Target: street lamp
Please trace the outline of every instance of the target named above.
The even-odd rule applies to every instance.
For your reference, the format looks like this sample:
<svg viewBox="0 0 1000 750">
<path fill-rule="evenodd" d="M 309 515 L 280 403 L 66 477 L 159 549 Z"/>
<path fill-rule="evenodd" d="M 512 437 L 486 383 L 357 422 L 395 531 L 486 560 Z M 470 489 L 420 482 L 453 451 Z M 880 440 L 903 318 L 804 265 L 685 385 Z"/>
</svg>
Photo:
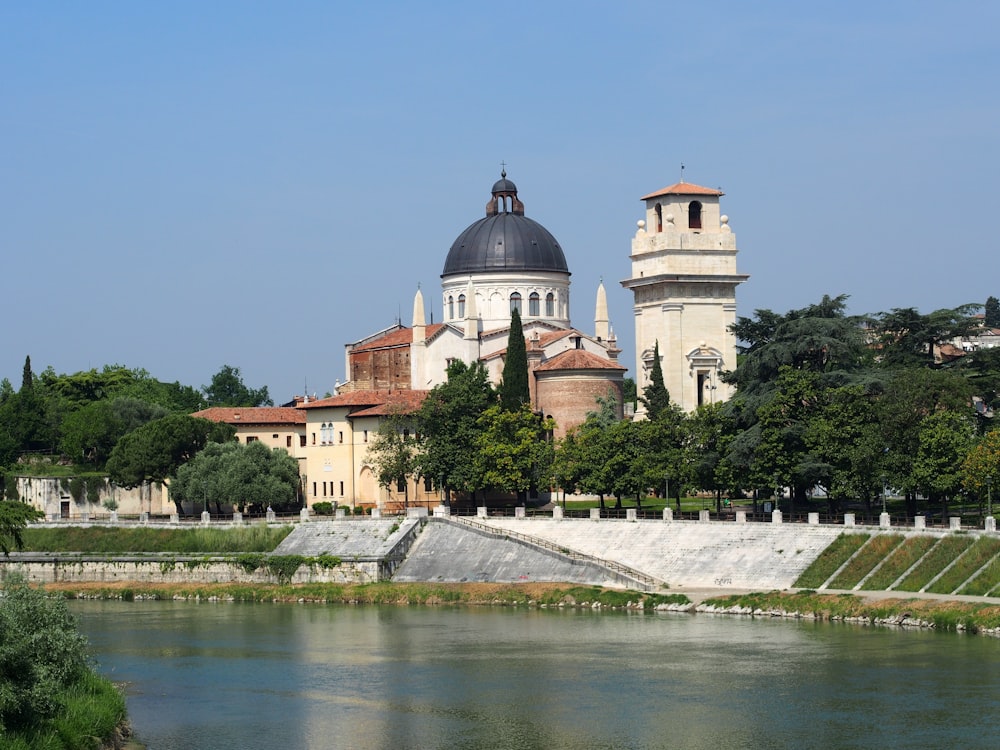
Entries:
<svg viewBox="0 0 1000 750">
<path fill-rule="evenodd" d="M 884 476 L 882 479 L 883 484 L 882 503 L 882 513 L 885 514 L 886 512 L 887 482 Z"/>
<path fill-rule="evenodd" d="M 993 479 L 992 474 L 986 476 L 986 480 L 988 491 L 988 516 L 992 516 L 992 483 Z"/>
</svg>

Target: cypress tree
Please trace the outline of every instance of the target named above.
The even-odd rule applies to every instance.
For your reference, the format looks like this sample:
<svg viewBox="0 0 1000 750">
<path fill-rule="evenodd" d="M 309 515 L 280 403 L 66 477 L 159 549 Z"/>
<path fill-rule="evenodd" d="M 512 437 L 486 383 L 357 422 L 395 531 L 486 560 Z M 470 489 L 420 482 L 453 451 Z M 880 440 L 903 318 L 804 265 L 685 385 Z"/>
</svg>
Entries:
<svg viewBox="0 0 1000 750">
<path fill-rule="evenodd" d="M 984 314 L 984 323 L 987 327 L 994 328 L 1000 327 L 1000 300 L 994 296 L 990 296 L 986 299 Z"/>
<path fill-rule="evenodd" d="M 639 399 L 645 407 L 650 420 L 654 420 L 667 411 L 670 404 L 670 397 L 664 382 L 657 341 L 654 345 L 653 363 L 650 375 L 650 383 L 643 388 L 643 396 Z"/>
<path fill-rule="evenodd" d="M 504 409 L 508 411 L 516 411 L 520 409 L 521 405 L 530 402 L 530 396 L 527 365 L 526 348 L 519 312 L 516 308 L 512 310 L 511 322 L 500 391 L 501 403 Z"/>
<path fill-rule="evenodd" d="M 33 375 L 31 367 L 30 355 L 26 357 L 23 369 L 21 391 L 31 391 L 33 384 Z"/>
</svg>

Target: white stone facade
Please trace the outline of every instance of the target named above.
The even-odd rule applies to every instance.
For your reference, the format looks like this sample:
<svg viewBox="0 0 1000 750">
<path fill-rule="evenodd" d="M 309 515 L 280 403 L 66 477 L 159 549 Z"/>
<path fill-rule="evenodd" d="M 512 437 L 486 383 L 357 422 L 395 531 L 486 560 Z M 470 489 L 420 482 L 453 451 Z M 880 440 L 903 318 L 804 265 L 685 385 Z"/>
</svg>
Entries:
<svg viewBox="0 0 1000 750">
<path fill-rule="evenodd" d="M 736 367 L 736 340 L 729 327 L 736 321 L 736 286 L 748 278 L 736 269 L 737 242 L 719 205 L 722 192 L 686 183 L 680 183 L 644 197 L 647 218 L 640 222 L 631 244 L 632 274 L 622 285 L 633 291 L 636 347 L 635 378 L 639 394 L 649 382 L 654 350 L 658 343 L 664 382 L 673 402 L 689 412 L 704 404 L 729 399 L 734 389 L 720 380 L 719 373 Z"/>
</svg>

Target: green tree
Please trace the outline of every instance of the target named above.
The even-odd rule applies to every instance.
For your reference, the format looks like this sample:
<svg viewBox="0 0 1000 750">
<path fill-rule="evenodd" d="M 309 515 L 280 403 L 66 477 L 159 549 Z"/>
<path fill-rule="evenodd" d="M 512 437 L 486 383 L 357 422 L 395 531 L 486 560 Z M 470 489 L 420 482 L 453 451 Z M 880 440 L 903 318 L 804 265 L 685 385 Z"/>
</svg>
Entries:
<svg viewBox="0 0 1000 750">
<path fill-rule="evenodd" d="M 967 304 L 951 309 L 942 309 L 923 315 L 915 308 L 897 308 L 871 317 L 871 331 L 875 336 L 879 354 L 878 360 L 885 367 L 901 367 L 934 366 L 937 347 L 952 339 L 970 335 L 980 324 L 972 314 L 982 306 L 973 304 Z"/>
<path fill-rule="evenodd" d="M 380 486 L 390 490 L 395 486 L 404 488 L 404 506 L 408 507 L 408 479 L 414 474 L 418 467 L 416 443 L 414 436 L 410 434 L 413 421 L 413 416 L 400 413 L 395 413 L 382 420 L 368 447 L 367 458 L 373 465 Z"/>
<path fill-rule="evenodd" d="M 914 462 L 919 449 L 921 424 L 925 418 L 939 412 L 971 413 L 972 389 L 968 381 L 956 372 L 919 367 L 895 371 L 885 382 L 882 393 L 874 400 L 877 421 L 880 427 L 882 444 L 886 450 L 885 471 L 889 484 L 903 491 L 906 495 L 909 515 L 917 513 L 916 495 L 918 487 L 914 477 Z"/>
<path fill-rule="evenodd" d="M 619 407 L 617 395 L 614 389 L 610 387 L 604 397 L 599 396 L 595 397 L 595 401 L 598 408 L 594 411 L 587 412 L 585 419 L 594 423 L 601 428 L 608 428 L 620 421 L 619 415 Z"/>
<path fill-rule="evenodd" d="M 967 455 L 962 464 L 962 487 L 977 496 L 981 501 L 985 500 L 995 492 L 1000 494 L 1000 430 L 995 429 L 980 438 Z"/>
<path fill-rule="evenodd" d="M 643 389 L 643 396 L 639 399 L 645 408 L 649 419 L 655 420 L 670 406 L 670 396 L 665 386 L 659 352 L 658 341 L 654 343 L 653 361 L 650 376 L 650 381 Z"/>
<path fill-rule="evenodd" d="M 232 441 L 221 443 L 209 443 L 190 460 L 177 468 L 175 477 L 170 486 L 171 495 L 181 513 L 181 503 L 189 501 L 193 513 L 200 508 L 208 509 L 213 503 L 217 514 L 223 513 L 222 503 L 228 503 L 245 511 L 262 511 L 268 507 L 280 510 L 292 509 L 297 503 L 299 486 L 298 462 L 283 449 L 277 448 L 272 449 L 258 441 L 247 444 Z"/>
<path fill-rule="evenodd" d="M 231 426 L 185 415 L 170 415 L 146 424 L 121 438 L 112 451 L 106 466 L 111 481 L 122 487 L 134 487 L 149 482 L 163 482 L 174 474 L 181 465 L 188 461 L 209 442 L 225 442 L 232 439 L 236 429 Z M 183 511 L 178 500 L 178 513 Z"/>
<path fill-rule="evenodd" d="M 693 486 L 701 490 L 714 492 L 716 502 L 716 511 L 721 512 L 722 496 L 723 491 L 735 488 L 733 469 L 726 460 L 729 446 L 734 438 L 733 423 L 725 417 L 724 403 L 719 402 L 709 404 L 703 404 L 685 420 L 684 462 L 690 469 L 690 476 Z"/>
<path fill-rule="evenodd" d="M 6 557 L 12 549 L 20 549 L 23 544 L 22 533 L 28 523 L 43 517 L 42 513 L 26 503 L 16 500 L 0 500 L 0 549 Z M 2 629 L 0 629 L 0 641 L 2 641 Z"/>
<path fill-rule="evenodd" d="M 240 369 L 226 364 L 221 367 L 220 371 L 213 376 L 210 384 L 202 388 L 209 406 L 253 407 L 274 405 L 269 396 L 267 386 L 256 389 L 249 388 L 243 382 Z"/>
<path fill-rule="evenodd" d="M 963 477 L 962 466 L 974 444 L 975 432 L 971 416 L 946 411 L 932 414 L 922 420 L 919 431 L 918 449 L 913 466 L 913 479 L 918 489 L 932 500 L 939 499 L 942 503 L 943 513 L 947 513 L 947 502 L 961 489 Z"/>
<path fill-rule="evenodd" d="M 517 411 L 506 411 L 498 404 L 487 409 L 478 420 L 481 430 L 475 441 L 475 464 L 484 488 L 507 492 L 516 493 L 520 502 L 524 504 L 528 492 L 541 486 L 550 475 L 553 451 L 548 435 L 553 427 L 551 420 L 546 420 L 533 413 L 528 405 L 524 405 Z"/>
<path fill-rule="evenodd" d="M 501 404 L 508 411 L 519 411 L 522 405 L 530 403 L 530 398 L 526 351 L 525 341 L 519 312 L 515 307 L 511 313 L 511 321 L 501 384 L 499 389 Z"/>
<path fill-rule="evenodd" d="M 496 403 L 496 396 L 484 366 L 477 362 L 470 366 L 458 359 L 447 366 L 447 381 L 434 387 L 422 404 L 417 414 L 417 424 L 422 437 L 419 445 L 415 472 L 422 476 L 428 477 L 445 490 L 446 501 L 450 502 L 452 492 L 473 493 L 482 487 L 475 463 L 476 441 L 482 429 L 478 421 L 483 412 L 492 404 Z"/>
<path fill-rule="evenodd" d="M 992 295 L 987 298 L 984 308 L 984 326 L 991 328 L 1000 328 L 1000 299 Z"/>
<path fill-rule="evenodd" d="M 167 410 L 155 404 L 131 398 L 115 398 L 91 403 L 71 413 L 63 420 L 61 447 L 63 453 L 75 461 L 102 467 L 120 438 L 148 422 L 167 416 Z"/>
<path fill-rule="evenodd" d="M 831 513 L 835 512 L 843 500 L 862 498 L 871 513 L 871 503 L 883 489 L 883 484 L 887 477 L 887 450 L 875 405 L 876 396 L 863 385 L 857 384 L 830 390 L 824 394 L 806 427 L 804 437 L 806 445 L 820 463 L 829 467 L 829 474 L 821 484 L 826 491 Z"/>
<path fill-rule="evenodd" d="M 32 389 L 34 382 L 34 378 L 30 359 L 30 355 L 25 357 L 22 373 L 22 379 L 21 390 L 24 391 Z"/>
<path fill-rule="evenodd" d="M 581 490 L 583 482 L 588 466 L 580 437 L 580 425 L 565 434 L 556 445 L 550 472 L 553 485 L 563 491 L 564 507 L 566 493 L 574 493 Z"/>
<path fill-rule="evenodd" d="M 634 408 L 637 404 L 637 388 L 635 380 L 630 377 L 625 377 L 623 380 L 623 404 L 631 404 Z"/>
<path fill-rule="evenodd" d="M 621 420 L 603 432 L 601 443 L 604 456 L 601 469 L 602 483 L 615 498 L 616 502 L 615 507 L 620 509 L 623 497 L 634 497 L 641 507 L 641 496 L 650 485 L 648 481 L 648 464 L 645 459 L 649 456 L 651 447 L 650 430 L 656 425 L 655 421 L 641 421 Z"/>
</svg>

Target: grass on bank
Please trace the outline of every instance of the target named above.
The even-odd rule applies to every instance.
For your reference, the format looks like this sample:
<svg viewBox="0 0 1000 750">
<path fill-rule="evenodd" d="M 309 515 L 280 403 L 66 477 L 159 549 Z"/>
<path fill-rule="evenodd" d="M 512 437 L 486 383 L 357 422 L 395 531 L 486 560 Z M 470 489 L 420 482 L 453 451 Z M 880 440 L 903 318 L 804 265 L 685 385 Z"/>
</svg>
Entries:
<svg viewBox="0 0 1000 750">
<path fill-rule="evenodd" d="M 126 715 L 125 699 L 121 691 L 108 680 L 92 672 L 88 672 L 75 684 L 70 686 L 62 693 L 63 709 L 58 715 L 37 725 L 18 732 L 0 730 L 0 745 L 7 750 L 91 750 L 105 746 L 101 743 L 119 735 L 125 727 Z"/>
<path fill-rule="evenodd" d="M 941 538 L 939 542 L 929 551 L 915 568 L 896 586 L 896 590 L 903 591 L 920 591 L 939 573 L 961 553 L 973 543 L 974 538 L 966 535 L 950 535 Z"/>
<path fill-rule="evenodd" d="M 292 530 L 293 526 L 269 527 L 263 523 L 229 528 L 192 528 L 176 529 L 148 527 L 115 528 L 70 526 L 53 528 L 29 527 L 23 533 L 23 552 L 77 552 L 109 555 L 168 552 L 186 554 L 272 552 Z"/>
<path fill-rule="evenodd" d="M 912 536 L 907 538 L 894 552 L 890 558 L 860 587 L 864 590 L 886 590 L 918 561 L 936 542 L 936 538 L 928 536 Z"/>
<path fill-rule="evenodd" d="M 994 558 L 978 576 L 956 593 L 964 595 L 986 596 L 991 594 L 996 595 L 996 590 L 1000 584 L 1000 556 Z"/>
<path fill-rule="evenodd" d="M 1000 540 L 988 537 L 980 537 L 940 578 L 931 585 L 927 587 L 927 591 L 932 593 L 949 594 L 953 592 L 1000 552 Z"/>
<path fill-rule="evenodd" d="M 829 583 L 829 588 L 836 589 L 851 589 L 856 585 L 895 549 L 904 539 L 903 535 L 893 534 L 889 535 L 877 535 L 861 548 L 844 569 Z"/>
<path fill-rule="evenodd" d="M 729 596 L 706 600 L 705 604 L 721 607 L 748 607 L 764 616 L 772 612 L 795 613 L 823 620 L 835 620 L 854 619 L 873 624 L 880 620 L 898 620 L 903 618 L 931 623 L 935 629 L 946 631 L 966 630 L 974 633 L 984 629 L 1000 629 L 1000 604 L 905 598 L 868 601 L 859 596 L 851 594 L 823 594 L 807 590 L 794 593 L 771 592 Z"/>
<path fill-rule="evenodd" d="M 588 586 L 574 586 L 548 583 L 512 584 L 488 583 L 437 584 L 380 582 L 364 584 L 309 583 L 305 584 L 234 584 L 56 583 L 45 584 L 45 590 L 60 592 L 69 599 L 167 600 L 171 599 L 220 600 L 250 603 L 283 602 L 300 602 L 391 605 L 473 605 L 592 606 L 599 603 L 601 607 L 653 609 L 659 605 L 690 605 L 690 600 L 683 594 L 656 594 Z"/>
<path fill-rule="evenodd" d="M 795 583 L 795 587 L 812 589 L 821 586 L 871 537 L 867 534 L 851 534 L 841 533 L 800 576 Z"/>
</svg>

